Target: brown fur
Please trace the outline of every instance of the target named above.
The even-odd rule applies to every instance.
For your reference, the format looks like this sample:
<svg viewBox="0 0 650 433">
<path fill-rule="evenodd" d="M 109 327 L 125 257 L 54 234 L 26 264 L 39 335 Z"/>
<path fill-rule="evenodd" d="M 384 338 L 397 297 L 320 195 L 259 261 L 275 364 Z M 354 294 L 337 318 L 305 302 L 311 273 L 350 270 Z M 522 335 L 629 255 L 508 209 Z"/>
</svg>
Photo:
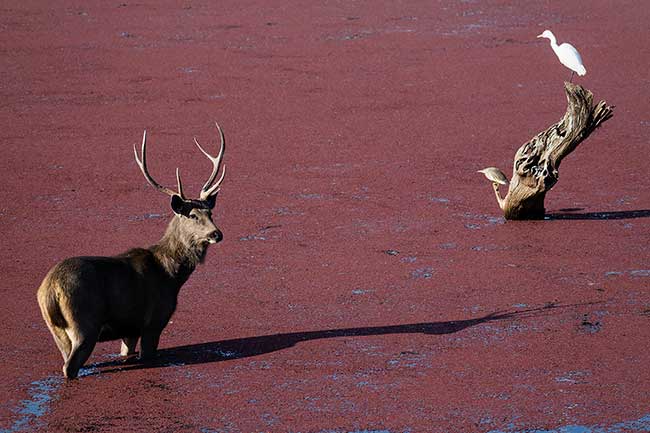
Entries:
<svg viewBox="0 0 650 433">
<path fill-rule="evenodd" d="M 132 354 L 140 338 L 140 359 L 149 359 L 155 354 L 161 333 L 176 309 L 178 293 L 197 265 L 204 260 L 208 245 L 221 240 L 222 234 L 212 221 L 210 209 L 205 207 L 193 208 L 186 214 L 176 214 L 170 222 L 162 239 L 150 248 L 136 248 L 117 256 L 109 257 L 77 257 L 66 259 L 54 266 L 47 275 L 38 289 L 37 298 L 44 319 L 64 359 L 63 373 L 68 378 L 74 378 L 91 353 L 97 341 L 122 339 L 122 355 Z"/>
</svg>

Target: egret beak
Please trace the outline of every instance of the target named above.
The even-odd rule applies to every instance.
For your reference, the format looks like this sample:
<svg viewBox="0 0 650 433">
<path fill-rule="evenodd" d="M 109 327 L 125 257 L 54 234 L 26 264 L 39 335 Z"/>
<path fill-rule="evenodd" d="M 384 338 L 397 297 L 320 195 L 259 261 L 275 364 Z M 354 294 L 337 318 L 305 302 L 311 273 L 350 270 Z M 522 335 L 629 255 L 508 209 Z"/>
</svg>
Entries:
<svg viewBox="0 0 650 433">
<path fill-rule="evenodd" d="M 544 37 L 543 34 L 541 34 L 536 37 L 537 38 L 543 38 Z"/>
</svg>

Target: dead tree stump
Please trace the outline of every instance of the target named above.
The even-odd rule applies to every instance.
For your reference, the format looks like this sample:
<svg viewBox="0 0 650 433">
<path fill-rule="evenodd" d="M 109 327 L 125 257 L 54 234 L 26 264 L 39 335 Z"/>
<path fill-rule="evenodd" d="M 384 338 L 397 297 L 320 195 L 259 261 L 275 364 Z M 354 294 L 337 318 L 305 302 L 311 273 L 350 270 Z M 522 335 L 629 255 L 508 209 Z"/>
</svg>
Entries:
<svg viewBox="0 0 650 433">
<path fill-rule="evenodd" d="M 593 106 L 593 94 L 579 85 L 565 82 L 565 90 L 568 102 L 567 111 L 562 119 L 521 146 L 516 153 L 514 160 L 513 174 L 506 197 L 500 202 L 505 218 L 510 220 L 543 219 L 545 211 L 544 204 L 545 194 L 558 182 L 560 162 L 568 155 L 599 126 L 613 115 L 613 107 L 608 106 L 604 100 Z M 498 197 L 498 186 L 494 186 L 496 191 Z"/>
</svg>

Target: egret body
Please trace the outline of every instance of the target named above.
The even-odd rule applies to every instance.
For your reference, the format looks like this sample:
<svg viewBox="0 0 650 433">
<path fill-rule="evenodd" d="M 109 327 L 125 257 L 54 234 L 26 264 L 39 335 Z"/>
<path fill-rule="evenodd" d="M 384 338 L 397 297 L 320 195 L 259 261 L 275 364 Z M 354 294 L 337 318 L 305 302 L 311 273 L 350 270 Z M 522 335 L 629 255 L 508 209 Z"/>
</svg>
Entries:
<svg viewBox="0 0 650 433">
<path fill-rule="evenodd" d="M 549 39 L 552 48 L 561 63 L 572 71 L 570 81 L 571 83 L 574 73 L 576 73 L 580 76 L 584 76 L 586 73 L 586 69 L 583 64 L 582 59 L 578 51 L 571 44 L 567 43 L 558 44 L 555 35 L 550 30 L 546 30 L 541 34 L 536 37 L 539 38 L 545 38 Z"/>
<path fill-rule="evenodd" d="M 483 174 L 484 174 L 486 178 L 494 183 L 504 185 L 508 184 L 508 180 L 504 173 L 499 169 L 495 167 L 488 167 L 481 170 L 476 171 Z"/>
</svg>

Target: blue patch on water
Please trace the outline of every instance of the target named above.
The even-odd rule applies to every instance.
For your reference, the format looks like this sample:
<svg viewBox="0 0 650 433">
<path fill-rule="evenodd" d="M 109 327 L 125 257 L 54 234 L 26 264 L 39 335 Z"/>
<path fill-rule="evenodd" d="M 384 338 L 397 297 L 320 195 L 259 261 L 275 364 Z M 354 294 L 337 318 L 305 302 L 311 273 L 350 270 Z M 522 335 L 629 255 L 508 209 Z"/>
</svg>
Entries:
<svg viewBox="0 0 650 433">
<path fill-rule="evenodd" d="M 241 237 L 238 239 L 241 241 L 260 240 L 264 241 L 268 239 L 266 237 L 254 234 L 252 234 L 247 236 Z"/>
<path fill-rule="evenodd" d="M 400 430 L 392 432 L 393 431 L 383 429 L 381 430 L 366 430 L 368 429 L 356 430 L 321 430 L 317 433 L 412 433 L 411 427 L 404 430 Z"/>
<path fill-rule="evenodd" d="M 555 381 L 559 383 L 582 384 L 588 383 L 588 377 L 591 376 L 591 372 L 587 371 L 570 371 L 555 378 Z"/>
<path fill-rule="evenodd" d="M 30 398 L 21 401 L 20 407 L 14 411 L 21 416 L 7 429 L 0 429 L 0 433 L 11 433 L 30 430 L 30 424 L 36 419 L 44 415 L 49 409 L 49 403 L 58 397 L 54 394 L 59 388 L 63 380 L 61 377 L 49 377 L 42 380 L 32 382 L 28 392 Z"/>
<path fill-rule="evenodd" d="M 99 369 L 95 367 L 91 366 L 87 366 L 81 368 L 78 373 L 78 378 L 86 377 L 87 376 L 94 375 L 99 373 Z"/>
<path fill-rule="evenodd" d="M 388 430 L 357 430 L 348 432 L 346 433 L 392 433 Z"/>
<path fill-rule="evenodd" d="M 650 277 L 650 269 L 636 269 L 638 270 L 620 271 L 611 271 L 605 272 L 605 276 L 607 277 L 612 276 L 620 276 L 626 274 L 633 277 Z"/>
<path fill-rule="evenodd" d="M 312 200 L 319 200 L 323 198 L 323 196 L 322 194 L 314 193 L 302 193 L 297 195 L 297 198 L 301 199 Z"/>
<path fill-rule="evenodd" d="M 424 267 L 415 270 L 411 272 L 411 277 L 415 279 L 428 279 L 432 278 L 433 273 L 433 269 L 430 267 Z"/>
<path fill-rule="evenodd" d="M 371 293 L 375 290 L 363 289 L 353 289 L 351 293 L 355 295 L 361 295 Z"/>
<path fill-rule="evenodd" d="M 414 263 L 417 261 L 417 257 L 412 256 L 408 256 L 400 259 L 401 262 L 404 263 Z"/>
<path fill-rule="evenodd" d="M 487 433 L 618 433 L 641 432 L 650 432 L 650 413 L 636 420 L 626 421 L 608 426 L 591 426 L 569 425 L 550 430 L 527 429 L 521 430 L 515 430 L 513 425 L 506 430 L 492 430 Z"/>
<path fill-rule="evenodd" d="M 280 420 L 278 417 L 270 413 L 265 413 L 261 415 L 262 420 L 268 425 L 271 426 L 277 424 Z"/>
<path fill-rule="evenodd" d="M 225 359 L 234 358 L 240 355 L 237 352 L 228 350 L 224 350 L 217 348 L 218 349 L 210 350 L 209 352 L 218 356 Z"/>
</svg>

